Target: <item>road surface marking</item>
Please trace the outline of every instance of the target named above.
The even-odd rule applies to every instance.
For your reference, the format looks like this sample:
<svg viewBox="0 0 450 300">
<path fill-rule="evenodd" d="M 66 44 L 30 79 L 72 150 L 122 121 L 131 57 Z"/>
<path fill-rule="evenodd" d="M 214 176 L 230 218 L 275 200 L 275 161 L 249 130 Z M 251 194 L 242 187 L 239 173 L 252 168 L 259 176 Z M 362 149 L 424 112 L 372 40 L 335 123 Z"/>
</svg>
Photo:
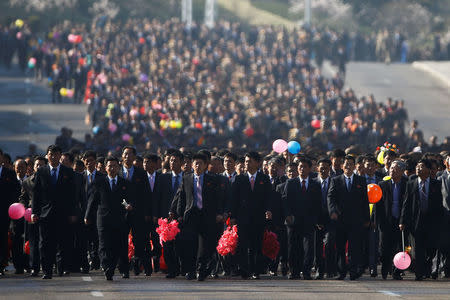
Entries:
<svg viewBox="0 0 450 300">
<path fill-rule="evenodd" d="M 89 281 L 87 282 L 93 281 L 91 277 L 89 276 L 84 276 L 82 277 L 83 281 Z"/>
<path fill-rule="evenodd" d="M 103 293 L 99 291 L 91 291 L 91 295 L 95 297 L 104 297 Z"/>
<path fill-rule="evenodd" d="M 377 292 L 390 296 L 395 297 L 401 297 L 400 295 L 389 291 L 381 290 Z"/>
</svg>

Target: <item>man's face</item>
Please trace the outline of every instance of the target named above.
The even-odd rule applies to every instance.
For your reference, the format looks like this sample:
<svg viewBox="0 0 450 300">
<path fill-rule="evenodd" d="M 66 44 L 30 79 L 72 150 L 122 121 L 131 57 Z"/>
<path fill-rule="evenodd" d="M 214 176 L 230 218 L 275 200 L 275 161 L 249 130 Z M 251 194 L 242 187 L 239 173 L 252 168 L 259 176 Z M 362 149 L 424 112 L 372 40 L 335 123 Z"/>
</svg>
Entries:
<svg viewBox="0 0 450 300">
<path fill-rule="evenodd" d="M 96 171 L 102 173 L 102 174 L 106 174 L 106 169 L 104 164 L 100 162 L 99 161 L 96 165 Z"/>
<path fill-rule="evenodd" d="M 61 164 L 65 166 L 70 168 L 72 167 L 71 162 L 68 156 L 66 155 L 62 155 L 60 161 Z"/>
<path fill-rule="evenodd" d="M 354 161 L 350 159 L 345 159 L 347 160 L 344 160 L 343 168 L 345 175 L 347 175 L 349 177 L 352 175 L 355 168 L 355 163 Z"/>
<path fill-rule="evenodd" d="M 238 163 L 236 163 L 235 168 L 236 173 L 239 175 L 245 172 L 245 167 L 244 163 L 240 162 Z"/>
<path fill-rule="evenodd" d="M 365 163 L 359 162 L 361 163 L 356 163 L 356 166 L 355 166 L 358 173 L 358 175 L 363 176 L 366 174 L 366 170 L 364 164 Z"/>
<path fill-rule="evenodd" d="M 221 162 L 218 160 L 211 160 L 211 161 L 208 166 L 208 172 L 215 174 L 218 174 L 220 171 L 221 166 Z"/>
<path fill-rule="evenodd" d="M 371 161 L 365 161 L 364 168 L 365 168 L 365 172 L 370 176 L 372 176 L 374 175 L 376 170 L 376 166 L 375 162 Z"/>
<path fill-rule="evenodd" d="M 330 160 L 332 160 L 332 165 L 334 170 L 340 170 L 342 165 L 342 159 L 343 161 L 342 157 L 334 157 Z"/>
<path fill-rule="evenodd" d="M 268 175 L 270 174 L 269 169 L 269 164 L 267 160 L 264 160 L 262 164 L 262 169 L 264 174 Z"/>
<path fill-rule="evenodd" d="M 435 179 L 437 177 L 438 167 L 436 163 L 432 163 L 432 168 L 430 170 L 430 177 Z"/>
<path fill-rule="evenodd" d="M 249 173 L 254 174 L 258 169 L 258 167 L 259 163 L 254 159 L 247 156 L 245 158 L 245 168 Z"/>
<path fill-rule="evenodd" d="M 106 173 L 107 173 L 109 177 L 114 178 L 117 176 L 119 169 L 119 163 L 118 165 L 117 161 L 108 161 L 106 165 Z"/>
<path fill-rule="evenodd" d="M 319 163 L 319 167 L 318 170 L 321 178 L 324 179 L 328 178 L 330 173 L 330 169 L 331 169 L 329 164 L 324 162 L 320 162 L 322 163 Z"/>
<path fill-rule="evenodd" d="M 401 178 L 403 174 L 402 170 L 395 164 L 391 164 L 391 167 L 389 169 L 389 176 L 396 182 L 398 182 Z"/>
<path fill-rule="evenodd" d="M 448 171 L 450 172 L 450 156 L 447 156 L 444 163 L 445 163 L 445 165 Z"/>
<path fill-rule="evenodd" d="M 157 166 L 157 162 L 154 162 L 149 159 L 145 158 L 144 158 L 143 162 L 143 166 L 144 170 L 151 174 L 155 171 Z"/>
<path fill-rule="evenodd" d="M 53 167 L 57 167 L 60 161 L 61 156 L 61 152 L 55 151 L 50 151 L 47 153 L 47 157 L 49 164 Z"/>
<path fill-rule="evenodd" d="M 123 163 L 127 166 L 132 166 L 133 163 L 135 159 L 135 155 L 133 150 L 129 148 L 127 148 L 123 151 L 122 155 L 122 159 Z"/>
<path fill-rule="evenodd" d="M 384 158 L 384 163 L 386 168 L 389 168 L 392 162 L 394 161 L 395 157 L 394 157 L 391 155 L 386 155 Z"/>
<path fill-rule="evenodd" d="M 235 166 L 235 161 L 230 157 L 225 157 L 224 160 L 224 168 L 228 171 L 226 172 L 230 173 L 230 174 L 234 172 Z"/>
<path fill-rule="evenodd" d="M 296 168 L 293 166 L 289 166 L 287 169 L 286 174 L 289 179 L 295 178 L 298 177 L 298 173 L 297 168 Z"/>
<path fill-rule="evenodd" d="M 141 168 L 142 170 L 143 166 L 143 162 L 140 160 L 135 159 L 133 162 L 133 166 L 137 168 Z"/>
<path fill-rule="evenodd" d="M 14 170 L 19 177 L 19 178 L 23 178 L 26 174 L 27 168 L 26 162 L 25 161 L 21 159 L 22 160 L 18 160 L 14 165 Z"/>
<path fill-rule="evenodd" d="M 197 175 L 201 175 L 206 169 L 206 164 L 203 160 L 199 159 L 195 159 L 192 164 L 192 168 L 193 168 L 195 174 Z"/>
<path fill-rule="evenodd" d="M 268 172 L 271 177 L 277 177 L 278 175 L 278 170 L 280 166 L 275 163 L 269 163 L 268 168 Z"/>
<path fill-rule="evenodd" d="M 192 168 L 192 160 L 189 158 L 184 158 L 184 160 L 181 168 L 183 172 L 190 172 Z"/>
<path fill-rule="evenodd" d="M 36 173 L 40 167 L 45 165 L 45 161 L 41 160 L 35 160 L 34 165 L 34 172 Z"/>
<path fill-rule="evenodd" d="M 430 169 L 426 167 L 427 166 L 423 163 L 418 163 L 416 167 L 416 175 L 422 179 L 425 179 L 429 177 L 430 175 Z"/>
<path fill-rule="evenodd" d="M 304 179 L 306 179 L 309 175 L 311 168 L 308 163 L 304 162 L 300 162 L 298 166 L 298 172 L 300 177 Z"/>
<path fill-rule="evenodd" d="M 95 168 L 96 161 L 94 157 L 88 157 L 84 159 L 84 163 L 86 167 L 89 172 L 93 172 Z"/>
<path fill-rule="evenodd" d="M 180 169 L 181 171 L 181 161 L 179 157 L 175 156 L 171 156 L 169 162 L 171 171 L 179 172 Z"/>
</svg>

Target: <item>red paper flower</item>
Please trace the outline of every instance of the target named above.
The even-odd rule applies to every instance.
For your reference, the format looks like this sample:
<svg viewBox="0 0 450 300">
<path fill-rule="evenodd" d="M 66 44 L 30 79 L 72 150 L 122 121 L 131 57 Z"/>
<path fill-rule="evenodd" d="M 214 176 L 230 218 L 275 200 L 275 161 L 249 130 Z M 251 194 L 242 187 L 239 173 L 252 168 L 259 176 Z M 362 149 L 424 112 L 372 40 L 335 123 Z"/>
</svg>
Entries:
<svg viewBox="0 0 450 300">
<path fill-rule="evenodd" d="M 270 231 L 266 230 L 264 233 L 263 244 L 262 251 L 263 255 L 271 259 L 271 260 L 275 260 L 277 256 L 280 249 L 280 245 L 277 239 L 277 235 L 274 233 Z"/>
<path fill-rule="evenodd" d="M 221 256 L 225 256 L 230 254 L 234 255 L 236 253 L 238 241 L 237 226 L 235 225 L 231 227 L 229 225 L 228 227 L 223 233 L 220 239 L 219 240 L 218 245 L 216 248 L 218 252 Z"/>
<path fill-rule="evenodd" d="M 30 255 L 30 248 L 29 241 L 26 241 L 24 245 L 24 253 L 28 255 Z"/>
<path fill-rule="evenodd" d="M 178 227 L 178 222 L 175 220 L 169 222 L 167 218 L 164 219 L 160 218 L 158 219 L 158 223 L 159 227 L 156 230 L 160 237 L 160 241 L 161 245 L 165 242 L 171 241 L 174 240 L 177 235 L 180 231 Z"/>
<path fill-rule="evenodd" d="M 134 252 L 135 250 L 134 245 L 132 240 L 133 238 L 131 233 L 129 233 L 128 240 L 128 258 L 130 262 L 133 256 L 134 256 Z"/>
</svg>

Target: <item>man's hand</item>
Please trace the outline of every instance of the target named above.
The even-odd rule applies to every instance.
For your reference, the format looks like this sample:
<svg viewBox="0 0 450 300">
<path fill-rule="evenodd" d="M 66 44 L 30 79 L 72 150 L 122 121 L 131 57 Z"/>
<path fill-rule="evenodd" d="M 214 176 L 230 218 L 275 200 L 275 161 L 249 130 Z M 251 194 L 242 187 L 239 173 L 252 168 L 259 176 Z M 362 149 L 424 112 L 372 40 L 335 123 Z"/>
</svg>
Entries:
<svg viewBox="0 0 450 300">
<path fill-rule="evenodd" d="M 174 220 L 175 218 L 175 214 L 173 212 L 169 212 L 168 217 L 169 220 Z"/>
<path fill-rule="evenodd" d="M 36 214 L 32 214 L 31 217 L 31 221 L 32 223 L 36 223 L 39 219 L 39 218 Z"/>
<path fill-rule="evenodd" d="M 399 224 L 399 227 L 400 231 L 404 231 L 405 227 L 404 224 Z"/>
<path fill-rule="evenodd" d="M 267 211 L 266 210 L 265 215 L 266 220 L 271 220 L 272 219 L 272 215 L 271 211 Z"/>
<path fill-rule="evenodd" d="M 294 216 L 292 215 L 288 216 L 286 218 L 286 224 L 288 225 L 292 225 L 294 222 Z"/>
<path fill-rule="evenodd" d="M 132 211 L 133 209 L 133 207 L 129 204 L 128 203 L 125 207 L 126 210 L 128 211 Z"/>
<path fill-rule="evenodd" d="M 92 223 L 87 219 L 85 217 L 84 222 L 86 225 L 90 225 Z"/>
<path fill-rule="evenodd" d="M 336 213 L 332 213 L 330 216 L 331 219 L 333 220 L 337 220 L 338 219 L 338 215 Z"/>
<path fill-rule="evenodd" d="M 224 220 L 223 215 L 220 214 L 216 216 L 216 223 L 222 223 Z"/>
<path fill-rule="evenodd" d="M 77 216 L 69 216 L 69 223 L 73 224 L 77 222 Z"/>
<path fill-rule="evenodd" d="M 323 230 L 324 229 L 324 225 L 318 224 L 316 226 L 318 230 Z"/>
</svg>

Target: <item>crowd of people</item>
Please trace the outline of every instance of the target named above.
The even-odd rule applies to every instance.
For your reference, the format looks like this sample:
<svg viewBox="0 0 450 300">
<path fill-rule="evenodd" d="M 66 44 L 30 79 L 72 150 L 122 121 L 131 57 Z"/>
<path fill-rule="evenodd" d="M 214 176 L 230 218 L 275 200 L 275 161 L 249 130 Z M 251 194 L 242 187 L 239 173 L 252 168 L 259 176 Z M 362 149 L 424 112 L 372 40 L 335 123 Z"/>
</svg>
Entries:
<svg viewBox="0 0 450 300">
<path fill-rule="evenodd" d="M 449 221 L 450 156 L 448 151 L 422 154 L 418 152 L 400 154 L 396 146 L 383 147 L 374 153 L 357 152 L 357 148 L 337 149 L 319 156 L 301 153 L 293 155 L 286 151 L 280 154 L 273 151 L 265 156 L 253 150 L 239 156 L 227 149 L 211 152 L 205 149 L 195 152 L 185 149 L 168 148 L 162 156 L 147 151 L 140 156 L 133 146 L 124 146 L 119 157 L 109 154 L 105 159 L 91 149 L 83 153 L 65 152 L 57 145 L 50 145 L 45 156 L 20 156 L 12 164 L 0 150 L 0 187 L 2 192 L 0 257 L 1 265 L 0 274 L 5 275 L 3 267 L 7 265 L 10 250 L 16 275 L 28 271 L 34 278 L 42 271 L 43 279 L 51 279 L 55 271 L 60 277 L 79 272 L 85 273 L 102 268 L 107 280 L 112 280 L 117 266 L 123 278 L 130 278 L 130 270 L 137 276 L 142 273 L 147 276 L 160 271 L 160 259 L 162 255 L 167 266 L 166 279 L 182 276 L 202 281 L 209 277 L 240 276 L 244 279 L 259 279 L 261 274 L 280 275 L 293 279 L 345 279 L 348 273 L 354 281 L 366 272 L 376 278 L 380 269 L 382 279 L 401 280 L 407 271 L 398 269 L 393 264 L 394 254 L 407 250 L 414 260 L 408 270 L 414 272 L 416 280 L 446 278 L 450 276 L 448 235 Z M 238 241 L 236 253 L 222 257 L 216 251 L 217 242 L 227 226 L 237 225 Z M 157 232 L 158 219 L 176 220 L 181 231 L 174 240 L 163 242 Z M 263 256 L 263 237 L 266 229 L 275 233 L 280 247 L 275 260 Z M 7 207 L 16 201 L 32 209 L 31 220 L 10 220 Z M 378 184 L 382 192 L 381 200 L 369 208 L 367 184 Z M 128 234 L 132 237 L 134 253 L 129 257 Z M 29 256 L 23 252 L 25 239 L 29 245 Z M 402 233 L 407 244 L 402 245 Z M 8 229 L 11 243 L 8 248 Z"/>
<path fill-rule="evenodd" d="M 100 152 L 115 151 L 126 145 L 133 145 L 140 151 L 147 150 L 160 153 L 166 147 L 217 148 L 270 150 L 270 142 L 277 138 L 299 141 L 304 149 L 324 149 L 328 150 L 356 145 L 367 151 L 384 141 L 405 145 L 408 151 L 418 147 L 425 153 L 429 148 L 420 129 L 412 122 L 408 133 L 408 116 L 403 100 L 387 99 L 385 103 L 376 102 L 373 96 L 357 97 L 352 90 L 343 90 L 343 76 L 347 59 L 365 60 L 368 52 L 389 52 L 392 60 L 399 55 L 400 34 L 396 33 L 394 38 L 387 32 L 379 32 L 381 43 L 374 43 L 375 47 L 362 46 L 364 39 L 327 30 L 309 30 L 298 28 L 291 31 L 271 26 L 246 27 L 238 23 L 218 22 L 213 29 L 195 24 L 189 30 L 178 20 L 130 20 L 123 24 L 104 20 L 89 27 L 67 23 L 55 26 L 42 39 L 36 38 L 26 26 L 5 28 L 2 41 L 19 47 L 19 65 L 26 69 L 27 58 L 35 58 L 36 62 L 30 71 L 52 84 L 52 102 L 67 101 L 67 89 L 72 90 L 70 102 L 88 102 L 88 113 L 86 119 L 92 126 L 92 133 L 87 136 L 89 147 Z M 321 75 L 320 68 L 325 58 L 335 62 L 340 71 L 335 78 L 327 79 Z M 4 60 L 10 60 L 15 48 L 2 47 Z M 81 41 L 69 41 L 69 35 L 81 36 Z M 432 147 L 448 147 L 448 138 L 442 146 L 436 145 Z M 386 42 L 397 39 L 396 43 Z"/>
</svg>

